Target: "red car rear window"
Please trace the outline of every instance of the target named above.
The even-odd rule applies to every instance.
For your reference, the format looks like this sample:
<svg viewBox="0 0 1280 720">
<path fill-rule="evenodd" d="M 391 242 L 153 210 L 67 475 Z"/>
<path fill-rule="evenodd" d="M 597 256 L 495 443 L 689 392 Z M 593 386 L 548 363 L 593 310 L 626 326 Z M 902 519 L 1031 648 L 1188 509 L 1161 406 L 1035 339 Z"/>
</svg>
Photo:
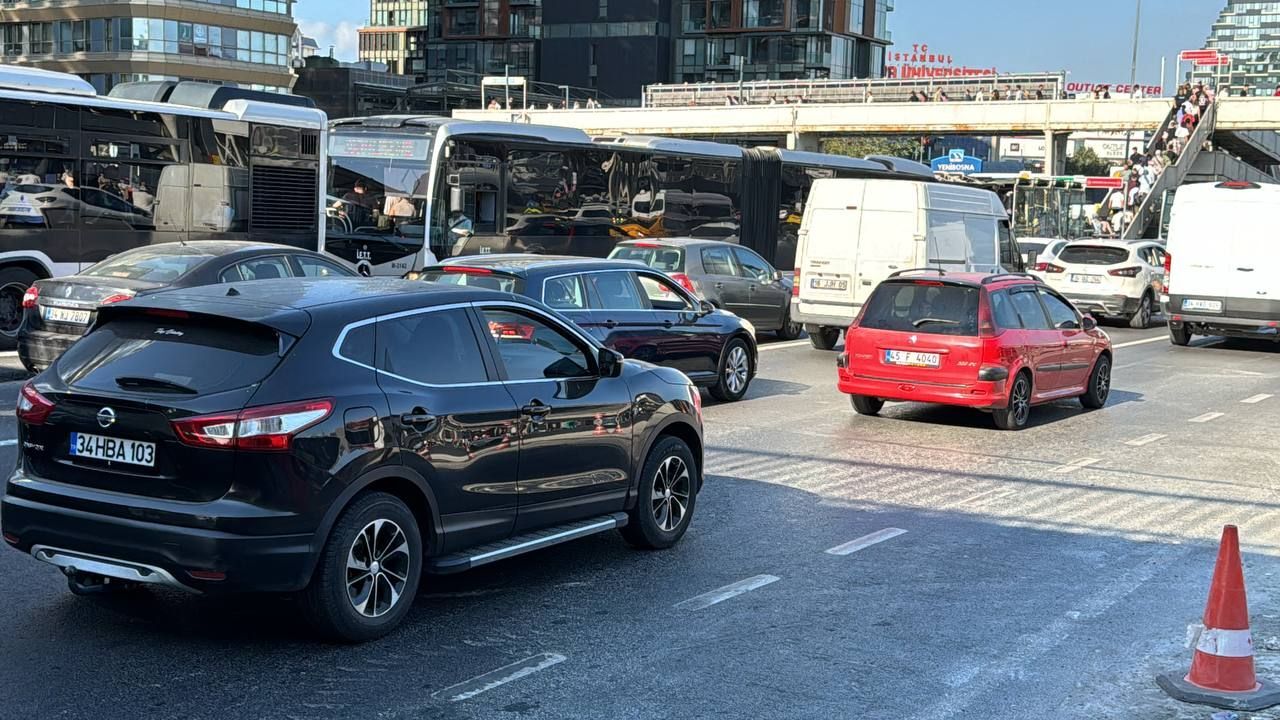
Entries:
<svg viewBox="0 0 1280 720">
<path fill-rule="evenodd" d="M 901 282 L 897 283 L 882 283 L 869 298 L 860 327 L 881 330 L 961 336 L 978 336 L 978 311 L 980 290 L 978 288 L 932 282 Z"/>
</svg>

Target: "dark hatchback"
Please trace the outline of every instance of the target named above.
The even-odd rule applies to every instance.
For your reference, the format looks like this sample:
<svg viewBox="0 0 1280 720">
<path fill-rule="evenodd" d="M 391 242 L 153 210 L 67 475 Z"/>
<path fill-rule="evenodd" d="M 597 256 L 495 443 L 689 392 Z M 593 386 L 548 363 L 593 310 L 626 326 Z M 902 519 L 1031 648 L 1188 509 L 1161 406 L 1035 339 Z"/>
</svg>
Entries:
<svg viewBox="0 0 1280 720">
<path fill-rule="evenodd" d="M 757 352 L 754 326 L 747 320 L 698 299 L 664 273 L 630 261 L 532 255 L 463 256 L 423 270 L 422 280 L 498 290 L 533 298 L 564 314 L 608 347 L 634 358 L 678 369 L 700 386 L 706 386 L 717 400 L 738 401 L 744 396 L 756 372 Z"/>
<path fill-rule="evenodd" d="M 139 247 L 117 254 L 74 275 L 38 281 L 27 290 L 23 300 L 23 320 L 17 339 L 19 359 L 28 370 L 35 372 L 43 369 L 84 334 L 94 320 L 98 307 L 169 289 L 259 279 L 290 277 L 349 277 L 357 274 L 340 260 L 300 248 L 257 242 L 229 241 L 198 241 L 186 243 L 168 243 Z"/>
<path fill-rule="evenodd" d="M 386 633 L 406 615 L 424 572 L 455 572 L 598 532 L 617 528 L 636 546 L 659 548 L 675 544 L 687 529 L 702 480 L 702 424 L 699 392 L 675 370 L 623 359 L 539 303 L 493 291 L 384 279 L 260 281 L 177 290 L 101 308 L 92 331 L 22 389 L 18 406 L 19 459 L 2 498 L 3 539 L 13 547 L 62 568 L 77 594 L 152 583 L 194 591 L 299 591 L 306 616 L 327 636 L 362 641 Z"/>
</svg>

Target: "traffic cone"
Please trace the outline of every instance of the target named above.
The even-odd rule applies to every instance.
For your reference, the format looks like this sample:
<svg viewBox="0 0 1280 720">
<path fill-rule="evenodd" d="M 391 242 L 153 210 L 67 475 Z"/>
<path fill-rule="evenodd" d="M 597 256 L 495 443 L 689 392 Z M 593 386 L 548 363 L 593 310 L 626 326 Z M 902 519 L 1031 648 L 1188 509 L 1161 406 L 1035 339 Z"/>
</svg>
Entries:
<svg viewBox="0 0 1280 720">
<path fill-rule="evenodd" d="M 1229 524 L 1224 529 L 1203 621 L 1204 627 L 1197 640 L 1190 671 L 1183 677 L 1168 673 L 1157 676 L 1157 684 L 1173 698 L 1183 702 L 1202 704 L 1232 710 L 1255 711 L 1280 703 L 1280 688 L 1273 684 L 1259 682 L 1255 675 L 1252 642 L 1237 527 Z"/>
</svg>

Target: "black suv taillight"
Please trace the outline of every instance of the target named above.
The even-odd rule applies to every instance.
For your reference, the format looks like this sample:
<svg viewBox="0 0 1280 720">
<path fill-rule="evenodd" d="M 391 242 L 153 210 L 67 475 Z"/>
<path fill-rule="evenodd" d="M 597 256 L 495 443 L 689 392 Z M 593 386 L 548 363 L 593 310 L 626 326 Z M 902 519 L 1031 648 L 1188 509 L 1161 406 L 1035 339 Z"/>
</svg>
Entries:
<svg viewBox="0 0 1280 720">
<path fill-rule="evenodd" d="M 42 425 L 55 408 L 55 404 L 39 393 L 29 381 L 21 389 L 18 399 L 15 414 L 18 420 L 34 425 Z"/>
<path fill-rule="evenodd" d="M 328 398 L 299 402 L 249 408 L 236 413 L 205 415 L 172 421 L 173 430 L 182 443 L 196 447 L 266 451 L 281 451 L 289 449 L 294 436 L 328 417 L 332 412 L 334 402 Z"/>
</svg>

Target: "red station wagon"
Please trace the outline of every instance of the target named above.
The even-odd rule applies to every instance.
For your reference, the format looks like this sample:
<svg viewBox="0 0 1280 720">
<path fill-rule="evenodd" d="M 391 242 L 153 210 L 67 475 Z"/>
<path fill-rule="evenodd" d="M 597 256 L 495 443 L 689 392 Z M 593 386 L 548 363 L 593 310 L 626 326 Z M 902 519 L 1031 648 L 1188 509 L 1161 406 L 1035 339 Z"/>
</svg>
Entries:
<svg viewBox="0 0 1280 720">
<path fill-rule="evenodd" d="M 986 275 L 910 269 L 896 273 L 876 288 L 847 332 L 845 351 L 837 358 L 839 390 L 850 395 L 855 410 L 862 415 L 878 414 L 885 401 L 912 401 L 964 406 L 991 411 L 999 428 L 1017 430 L 1026 426 L 1033 405 L 1076 396 L 1086 409 L 1102 408 L 1110 391 L 1112 353 L 1110 339 L 1089 315 L 1081 315 L 1066 299 L 1037 279 L 1023 274 Z"/>
</svg>

